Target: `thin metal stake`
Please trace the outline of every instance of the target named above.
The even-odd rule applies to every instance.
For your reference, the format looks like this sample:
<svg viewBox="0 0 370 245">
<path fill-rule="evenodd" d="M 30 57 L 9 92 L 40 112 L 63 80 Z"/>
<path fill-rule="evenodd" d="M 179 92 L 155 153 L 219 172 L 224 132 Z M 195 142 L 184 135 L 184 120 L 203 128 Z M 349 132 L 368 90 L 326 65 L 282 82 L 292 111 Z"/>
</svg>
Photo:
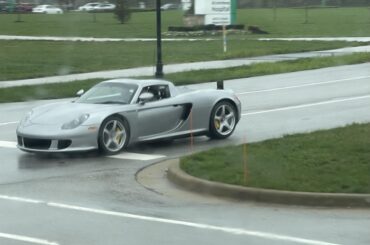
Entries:
<svg viewBox="0 0 370 245">
<path fill-rule="evenodd" d="M 223 25 L 223 50 L 225 54 L 227 51 L 227 32 L 226 27 L 227 26 Z"/>
<path fill-rule="evenodd" d="M 244 182 L 245 186 L 247 184 L 248 174 L 247 157 L 247 144 L 245 140 L 245 143 L 243 145 L 243 162 Z"/>
</svg>

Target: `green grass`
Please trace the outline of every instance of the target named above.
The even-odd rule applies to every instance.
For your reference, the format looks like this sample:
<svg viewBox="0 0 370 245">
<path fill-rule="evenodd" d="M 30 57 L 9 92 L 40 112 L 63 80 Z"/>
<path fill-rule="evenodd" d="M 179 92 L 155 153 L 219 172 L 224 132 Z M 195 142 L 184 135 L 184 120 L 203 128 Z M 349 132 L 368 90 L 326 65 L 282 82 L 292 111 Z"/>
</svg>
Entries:
<svg viewBox="0 0 370 245">
<path fill-rule="evenodd" d="M 96 22 L 93 21 L 93 14 L 87 13 L 68 13 L 61 15 L 49 15 L 23 14 L 21 18 L 23 22 L 15 22 L 18 15 L 0 14 L 0 21 L 1 25 L 0 34 L 18 35 L 72 36 L 99 37 L 155 37 L 155 12 L 145 12 L 143 13 L 133 13 L 132 18 L 127 24 L 120 25 L 111 13 L 104 13 L 96 14 Z M 237 22 L 246 26 L 255 25 L 269 32 L 271 36 L 370 36 L 370 13 L 369 8 L 363 7 L 356 8 L 318 8 L 309 10 L 309 23 L 304 25 L 305 17 L 304 9 L 277 9 L 277 18 L 275 22 L 273 19 L 273 9 L 242 9 L 238 10 Z M 167 30 L 168 26 L 182 26 L 183 22 L 182 17 L 184 12 L 180 11 L 164 11 L 162 14 L 162 27 L 163 31 Z"/>
<path fill-rule="evenodd" d="M 22 86 L 18 87 L 4 88 L 0 89 L 0 103 L 7 102 L 13 102 L 26 101 L 48 99 L 54 99 L 71 97 L 75 97 L 78 90 L 81 89 L 87 90 L 97 83 L 103 81 L 100 79 L 92 79 L 90 80 L 79 81 L 68 83 L 59 83 L 44 85 Z"/>
<path fill-rule="evenodd" d="M 277 9 L 277 18 L 275 22 L 273 19 L 273 9 L 251 9 L 240 12 L 239 11 L 238 22 L 245 23 L 248 25 L 252 25 L 259 26 L 260 28 L 269 32 L 271 36 L 278 37 L 303 37 L 308 36 L 313 37 L 326 36 L 330 37 L 349 36 L 370 36 L 370 9 L 365 7 L 361 7 L 357 8 L 322 8 L 310 9 L 308 13 L 308 23 L 304 25 L 305 19 L 305 9 Z"/>
<path fill-rule="evenodd" d="M 313 192 L 346 193 L 370 193 L 370 124 L 363 124 L 305 134 L 299 134 L 247 145 L 245 159 L 243 146 L 234 146 L 219 148 L 185 157 L 181 159 L 181 166 L 187 173 L 204 179 L 238 185 L 271 189 Z M 244 182 L 243 159 L 247 161 L 247 183 Z"/>
<path fill-rule="evenodd" d="M 171 81 L 177 85 L 182 85 L 231 79 L 265 75 L 297 71 L 327 67 L 350 64 L 355 64 L 367 62 L 370 62 L 370 53 L 360 53 L 336 57 L 331 57 L 313 58 L 301 59 L 293 61 L 285 61 L 274 63 L 266 63 L 256 64 L 249 66 L 243 66 L 231 68 L 183 72 L 170 74 L 165 74 L 164 78 Z M 86 90 L 103 79 L 92 79 L 92 80 L 69 82 L 71 83 L 61 83 L 45 85 L 29 86 L 24 86 L 0 89 L 0 103 L 44 99 L 52 99 L 69 97 L 73 97 L 78 90 L 82 88 Z"/>
<path fill-rule="evenodd" d="M 1 50 L 0 55 L 0 81 L 68 74 L 136 67 L 141 66 L 151 66 L 155 64 L 155 42 L 121 42 L 99 43 L 73 42 L 26 41 L 0 41 Z M 308 46 L 306 42 L 291 42 L 287 43 L 282 41 L 267 42 L 263 42 L 252 40 L 230 40 L 228 53 L 224 54 L 222 50 L 222 41 L 180 42 L 167 42 L 163 43 L 163 60 L 164 64 L 211 60 L 265 55 L 330 49 L 359 44 L 355 43 L 335 42 L 310 42 Z"/>
<path fill-rule="evenodd" d="M 140 37 L 155 37 L 155 12 L 146 12 L 144 13 L 134 13 L 131 20 L 126 24 L 121 24 L 117 21 L 112 13 L 96 13 L 96 22 L 94 22 L 94 14 L 90 13 L 68 13 L 60 15 L 26 14 L 21 15 L 22 22 L 15 22 L 17 15 L 0 14 L 0 21 L 1 25 L 0 34 L 4 35 L 19 35 L 42 36 L 69 36 L 92 37 Z M 168 24 L 180 25 L 182 21 L 180 11 L 169 11 L 164 14 L 163 19 L 163 27 L 166 31 Z"/>
<path fill-rule="evenodd" d="M 29 41 L 0 41 L 1 50 L 0 55 L 0 81 L 49 76 L 54 75 L 127 68 L 132 67 L 154 65 L 156 46 L 155 42 L 115 43 L 105 43 Z M 61 15 L 24 14 L 20 16 L 23 22 L 15 22 L 17 15 L 9 14 L 0 14 L 0 35 L 65 36 L 106 37 L 155 37 L 155 12 L 146 12 L 142 13 L 134 13 L 131 20 L 126 24 L 119 24 L 111 13 L 96 14 L 96 22 L 93 21 L 93 14 L 87 13 L 68 13 Z M 246 9 L 238 10 L 238 22 L 247 25 L 255 25 L 270 33 L 267 37 L 306 36 L 370 36 L 370 9 L 363 8 L 331 8 L 313 9 L 309 11 L 310 20 L 308 24 L 303 24 L 304 14 L 303 9 L 278 9 L 277 21 L 273 20 L 273 9 Z M 242 34 L 229 36 L 228 51 L 225 55 L 222 51 L 222 40 L 203 42 L 163 42 L 163 59 L 165 64 L 256 56 L 271 54 L 277 54 L 339 48 L 339 47 L 360 45 L 356 43 L 336 42 L 262 42 L 254 40 L 261 35 Z M 182 11 L 164 11 L 162 25 L 164 31 L 170 26 L 182 26 Z"/>
<path fill-rule="evenodd" d="M 206 70 L 202 70 L 169 74 L 165 74 L 165 78 L 179 85 L 183 85 L 197 83 L 212 82 L 220 80 L 225 80 L 258 76 L 291 72 L 337 66 L 355 64 L 370 62 L 370 53 L 358 53 L 356 54 L 332 57 L 308 58 L 290 61 L 285 61 L 273 63 L 263 63 L 246 66 L 242 66 L 230 68 Z"/>
</svg>

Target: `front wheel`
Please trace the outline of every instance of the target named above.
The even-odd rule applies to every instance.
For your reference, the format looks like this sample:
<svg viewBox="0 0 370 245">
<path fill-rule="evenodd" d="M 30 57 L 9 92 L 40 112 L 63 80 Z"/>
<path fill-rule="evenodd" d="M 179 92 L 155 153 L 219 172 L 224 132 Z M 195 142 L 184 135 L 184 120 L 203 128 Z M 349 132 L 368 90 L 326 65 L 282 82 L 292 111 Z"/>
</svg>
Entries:
<svg viewBox="0 0 370 245">
<path fill-rule="evenodd" d="M 216 139 L 223 139 L 229 137 L 233 132 L 235 128 L 237 122 L 236 119 L 236 110 L 234 106 L 230 103 L 226 101 L 221 101 L 215 105 L 211 113 L 210 123 L 209 134 L 210 137 Z"/>
<path fill-rule="evenodd" d="M 108 155 L 115 154 L 121 151 L 123 148 L 127 146 L 129 138 L 129 128 L 127 122 L 116 116 L 111 116 L 104 120 L 100 128 L 99 132 L 99 136 L 98 140 L 99 148 L 103 153 Z"/>
</svg>

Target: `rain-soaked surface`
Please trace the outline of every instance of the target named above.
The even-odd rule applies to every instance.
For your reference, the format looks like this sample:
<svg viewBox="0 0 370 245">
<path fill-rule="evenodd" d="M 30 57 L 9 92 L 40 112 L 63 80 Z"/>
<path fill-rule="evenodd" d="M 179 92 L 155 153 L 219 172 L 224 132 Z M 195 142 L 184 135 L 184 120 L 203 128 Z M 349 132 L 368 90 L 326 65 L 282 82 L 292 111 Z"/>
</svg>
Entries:
<svg viewBox="0 0 370 245">
<path fill-rule="evenodd" d="M 370 64 L 364 64 L 338 68 L 330 68 L 319 70 L 228 81 L 224 85 L 234 90 L 243 104 L 242 118 L 231 138 L 221 141 L 210 140 L 204 136 L 196 138 L 191 146 L 189 138 L 167 142 L 133 145 L 125 152 L 116 156 L 104 156 L 96 152 L 65 154 L 37 155 L 22 152 L 15 148 L 15 129 L 22 116 L 33 106 L 51 102 L 46 101 L 0 104 L 0 121 L 0 218 L 0 243 L 3 244 L 1 234 L 23 234 L 33 237 L 43 238 L 58 244 L 204 244 L 296 244 L 324 244 L 328 242 L 335 244 L 370 244 L 368 229 L 370 225 L 370 215 L 369 210 L 309 208 L 252 203 L 240 203 L 186 192 L 168 182 L 165 176 L 165 169 L 158 168 L 158 180 L 162 183 L 160 192 L 142 185 L 136 179 L 137 172 L 143 168 L 164 159 L 172 158 L 219 146 L 257 141 L 281 136 L 288 133 L 305 132 L 325 128 L 331 128 L 355 122 L 370 122 Z M 214 84 L 205 84 L 193 88 L 214 86 Z"/>
</svg>

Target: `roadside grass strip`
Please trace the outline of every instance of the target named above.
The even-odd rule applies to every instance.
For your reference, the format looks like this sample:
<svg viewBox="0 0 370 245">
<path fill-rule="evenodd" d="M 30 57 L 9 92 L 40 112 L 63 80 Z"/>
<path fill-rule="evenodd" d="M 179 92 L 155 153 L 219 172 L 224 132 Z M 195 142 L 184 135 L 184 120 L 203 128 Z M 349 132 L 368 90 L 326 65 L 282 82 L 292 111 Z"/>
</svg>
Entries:
<svg viewBox="0 0 370 245">
<path fill-rule="evenodd" d="M 355 124 L 345 127 L 291 135 L 287 135 L 281 138 L 267 140 L 262 142 L 213 149 L 181 158 L 181 167 L 185 172 L 196 177 L 212 181 L 243 186 L 268 189 L 304 192 L 369 194 L 370 190 L 369 174 L 370 168 L 370 153 L 369 149 L 370 141 L 370 123 L 365 124 Z M 370 95 L 365 98 L 370 98 Z"/>
<path fill-rule="evenodd" d="M 338 57 L 307 58 L 290 61 L 284 61 L 273 63 L 263 63 L 224 69 L 212 69 L 174 73 L 165 75 L 165 79 L 172 81 L 176 85 L 185 85 L 210 82 L 233 79 L 267 75 L 291 72 L 343 65 L 366 63 L 370 61 L 370 53 L 359 53 L 357 54 L 345 55 Z M 26 101 L 30 100 L 51 99 L 74 97 L 76 92 L 81 89 L 87 90 L 104 79 L 91 79 L 89 80 L 83 80 L 66 83 L 61 83 L 26 86 L 3 88 L 0 89 L 0 103 Z M 343 82 L 350 82 L 350 80 L 368 79 L 369 76 L 361 76 L 339 80 L 319 82 L 280 88 L 274 88 L 270 90 L 252 91 L 244 92 L 239 94 L 244 94 L 262 92 L 269 92 L 286 89 L 315 86 L 327 83 L 327 84 Z"/>
<path fill-rule="evenodd" d="M 211 225 L 202 223 L 198 223 L 186 221 L 148 216 L 134 214 L 122 212 L 112 211 L 102 209 L 98 209 L 86 207 L 53 202 L 49 202 L 38 200 L 34 200 L 34 202 L 29 202 L 30 199 L 25 199 L 29 200 L 24 203 L 32 203 L 60 209 L 69 210 L 77 212 L 90 213 L 90 214 L 110 216 L 111 217 L 132 219 L 165 224 L 174 225 L 192 228 L 217 232 L 221 232 L 233 235 L 255 237 L 268 240 L 281 241 L 288 242 L 292 242 L 300 244 L 315 245 L 338 245 L 340 244 L 308 239 L 291 236 L 277 234 L 273 233 L 249 230 L 245 229 Z M 0 199 L 4 200 L 13 201 L 23 202 L 22 199 L 24 198 L 0 195 Z M 55 244 L 49 244 L 45 243 L 45 245 L 57 245 Z"/>
<path fill-rule="evenodd" d="M 54 76 L 79 74 L 84 73 L 91 73 L 99 71 L 110 71 L 136 68 L 139 67 L 150 67 L 153 75 L 155 67 L 153 67 L 154 62 L 153 58 L 155 54 L 155 42 L 127 42 L 123 43 L 119 42 L 77 42 L 33 41 L 0 40 L 0 45 L 2 49 L 0 63 L 1 70 L 0 77 L 0 81 L 9 81 Z M 163 48 L 163 58 L 166 62 L 164 69 L 165 73 L 168 66 L 177 64 L 212 61 L 217 60 L 233 62 L 233 59 L 271 55 L 331 50 L 346 47 L 357 47 L 359 43 L 329 42 L 313 42 L 308 45 L 303 42 L 295 42 L 288 45 L 283 41 L 269 42 L 265 42 L 254 40 L 229 40 L 230 50 L 226 53 L 220 52 L 219 42 L 214 41 L 206 42 L 186 42 L 182 41 L 172 42 L 168 42 Z M 89 59 L 92 53 L 100 59 Z M 201 66 L 193 66 L 199 69 Z M 138 75 L 143 74 L 138 71 Z M 320 56 L 325 54 L 318 53 Z M 27 52 L 27 56 L 23 55 Z M 120 77 L 128 75 L 124 74 Z"/>
</svg>

